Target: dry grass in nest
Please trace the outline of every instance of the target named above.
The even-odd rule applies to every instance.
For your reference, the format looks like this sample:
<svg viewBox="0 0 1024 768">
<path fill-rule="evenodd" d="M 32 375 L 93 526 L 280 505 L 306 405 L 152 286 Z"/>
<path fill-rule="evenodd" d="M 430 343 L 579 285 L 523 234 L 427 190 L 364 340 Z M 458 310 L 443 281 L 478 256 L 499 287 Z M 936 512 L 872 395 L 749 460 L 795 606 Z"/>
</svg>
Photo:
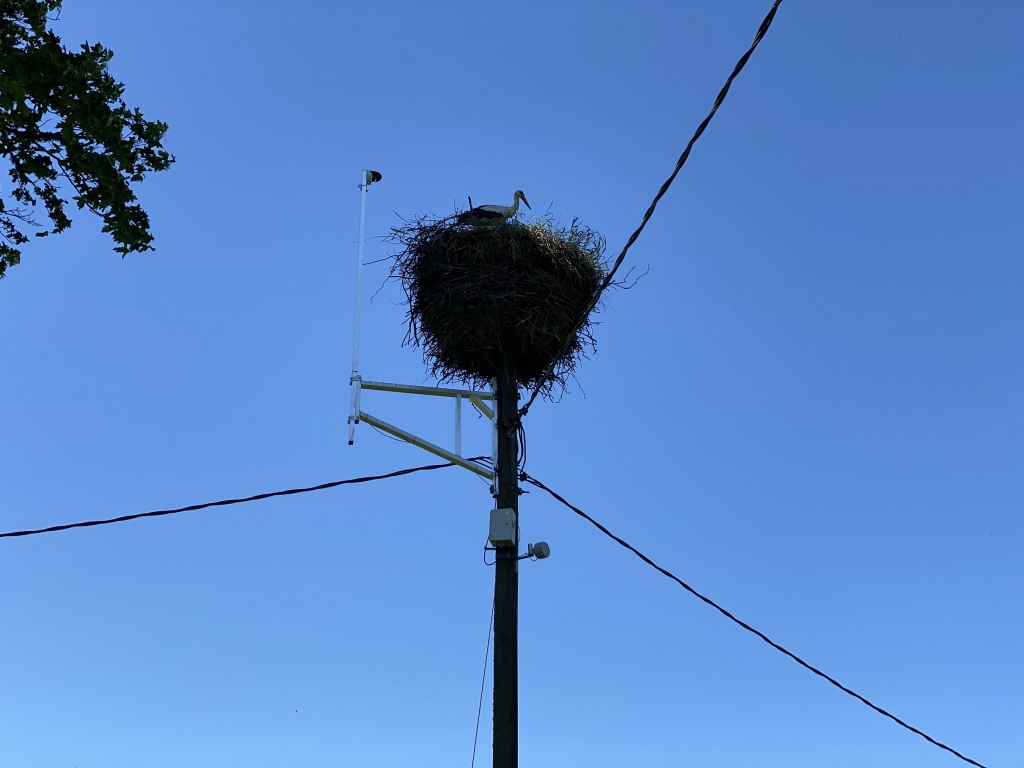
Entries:
<svg viewBox="0 0 1024 768">
<path fill-rule="evenodd" d="M 603 238 L 576 220 L 564 227 L 547 218 L 524 223 L 515 220 L 469 225 L 456 223 L 457 215 L 440 219 L 424 215 L 392 230 L 391 240 L 404 248 L 396 255 L 392 275 L 400 279 L 407 298 L 408 343 L 421 347 L 431 374 L 443 381 L 454 381 L 473 386 L 489 387 L 507 357 L 514 362 L 519 384 L 531 388 L 540 386 L 546 395 L 572 375 L 580 358 L 595 349 L 589 316 L 584 318 L 606 275 Z"/>
</svg>

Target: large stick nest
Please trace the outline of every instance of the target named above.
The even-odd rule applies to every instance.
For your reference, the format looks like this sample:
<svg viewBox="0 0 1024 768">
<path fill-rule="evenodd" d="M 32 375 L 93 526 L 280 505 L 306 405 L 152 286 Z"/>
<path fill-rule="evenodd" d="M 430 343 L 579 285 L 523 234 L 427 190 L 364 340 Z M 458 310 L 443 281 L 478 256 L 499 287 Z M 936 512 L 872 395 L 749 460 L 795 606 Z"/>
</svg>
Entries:
<svg viewBox="0 0 1024 768">
<path fill-rule="evenodd" d="M 582 357 L 595 348 L 589 311 L 605 276 L 604 239 L 577 220 L 563 227 L 549 219 L 459 224 L 457 215 L 440 219 L 424 215 L 391 230 L 391 240 L 401 245 L 392 274 L 400 279 L 407 299 L 408 343 L 421 347 L 431 374 L 442 380 L 488 387 L 507 359 L 513 364 L 519 384 L 550 394 L 556 385 L 562 388 Z"/>
</svg>

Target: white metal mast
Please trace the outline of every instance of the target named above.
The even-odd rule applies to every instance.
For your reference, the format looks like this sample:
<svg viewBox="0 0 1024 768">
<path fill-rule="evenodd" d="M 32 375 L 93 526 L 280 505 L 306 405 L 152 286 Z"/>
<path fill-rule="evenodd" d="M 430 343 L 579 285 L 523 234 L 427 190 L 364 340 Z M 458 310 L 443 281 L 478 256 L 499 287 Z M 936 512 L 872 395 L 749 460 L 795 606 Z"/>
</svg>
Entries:
<svg viewBox="0 0 1024 768">
<path fill-rule="evenodd" d="M 348 420 L 349 427 L 348 444 L 353 445 L 355 428 L 359 421 L 361 388 L 361 378 L 358 371 L 361 307 L 361 290 L 365 225 L 366 199 L 368 188 L 372 183 L 381 180 L 382 176 L 379 172 L 364 169 L 361 173 L 360 182 L 358 186 L 360 193 L 360 217 L 356 282 L 356 291 L 352 371 L 350 380 L 351 392 L 350 414 Z"/>
</svg>

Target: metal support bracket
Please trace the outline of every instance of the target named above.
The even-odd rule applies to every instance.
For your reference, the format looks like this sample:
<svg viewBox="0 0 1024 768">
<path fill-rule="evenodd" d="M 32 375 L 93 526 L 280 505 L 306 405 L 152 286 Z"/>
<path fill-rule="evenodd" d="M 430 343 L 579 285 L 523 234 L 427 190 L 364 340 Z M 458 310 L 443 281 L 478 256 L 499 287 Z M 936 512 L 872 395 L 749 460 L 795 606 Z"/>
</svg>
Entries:
<svg viewBox="0 0 1024 768">
<path fill-rule="evenodd" d="M 357 374 L 353 374 L 350 380 L 351 391 L 350 414 L 348 418 L 348 445 L 354 445 L 355 427 L 359 423 L 359 419 L 361 404 L 361 377 Z"/>
<path fill-rule="evenodd" d="M 467 398 L 475 409 L 490 422 L 493 430 L 495 410 L 487 405 L 486 401 L 494 402 L 493 392 L 463 389 L 409 385 L 370 381 L 363 381 L 357 374 L 351 378 L 352 391 L 351 414 L 349 418 L 349 445 L 353 444 L 355 425 L 363 421 L 390 435 L 416 446 L 492 481 L 494 477 L 494 472 L 462 458 L 461 444 L 462 400 Z M 388 423 L 361 410 L 361 393 L 363 389 L 368 390 L 454 398 L 456 407 L 455 420 L 455 451 L 450 451 Z"/>
<path fill-rule="evenodd" d="M 393 436 L 425 450 L 444 459 L 469 470 L 489 480 L 493 480 L 494 475 L 492 471 L 468 461 L 456 454 L 364 412 L 360 412 L 359 418 L 369 424 Z"/>
</svg>

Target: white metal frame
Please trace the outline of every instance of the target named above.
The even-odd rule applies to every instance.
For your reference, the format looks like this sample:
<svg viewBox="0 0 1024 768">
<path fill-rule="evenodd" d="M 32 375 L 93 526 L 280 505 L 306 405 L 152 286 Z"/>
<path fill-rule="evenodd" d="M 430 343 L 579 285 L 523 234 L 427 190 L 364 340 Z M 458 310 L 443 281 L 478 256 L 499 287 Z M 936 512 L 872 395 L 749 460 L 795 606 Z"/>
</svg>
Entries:
<svg viewBox="0 0 1024 768">
<path fill-rule="evenodd" d="M 455 451 L 450 451 L 360 410 L 355 422 L 363 421 L 385 432 L 488 479 L 493 480 L 494 474 L 491 470 L 466 460 L 461 454 L 462 399 L 467 399 L 479 413 L 489 420 L 493 431 L 495 426 L 495 408 L 487 406 L 487 400 L 493 404 L 494 397 L 492 392 L 463 389 L 409 385 L 359 380 L 353 379 L 352 386 L 359 389 L 453 398 L 455 402 Z"/>
<path fill-rule="evenodd" d="M 357 270 L 352 373 L 350 379 L 351 396 L 348 423 L 348 445 L 354 445 L 355 426 L 363 421 L 390 435 L 425 450 L 494 482 L 494 471 L 468 461 L 462 455 L 462 401 L 466 398 L 476 410 L 491 422 L 492 440 L 492 458 L 496 458 L 497 435 L 496 408 L 487 406 L 487 400 L 493 405 L 494 397 L 493 391 L 487 391 L 398 384 L 363 380 L 358 370 L 361 303 L 361 292 L 366 201 L 367 189 L 373 181 L 370 171 L 363 169 L 360 179 L 360 217 Z M 363 389 L 428 396 L 455 398 L 455 451 L 450 451 L 369 414 L 361 410 L 361 397 Z"/>
<path fill-rule="evenodd" d="M 351 393 L 350 414 L 348 420 L 349 427 L 348 444 L 352 445 L 354 441 L 354 431 L 359 419 L 360 399 L 360 387 L 355 383 L 359 381 L 358 362 L 360 334 L 361 304 L 361 292 L 365 223 L 366 197 L 369 185 L 373 182 L 369 170 L 362 169 L 358 187 L 360 191 L 360 215 L 356 285 L 352 372 L 350 381 L 352 382 Z"/>
</svg>

